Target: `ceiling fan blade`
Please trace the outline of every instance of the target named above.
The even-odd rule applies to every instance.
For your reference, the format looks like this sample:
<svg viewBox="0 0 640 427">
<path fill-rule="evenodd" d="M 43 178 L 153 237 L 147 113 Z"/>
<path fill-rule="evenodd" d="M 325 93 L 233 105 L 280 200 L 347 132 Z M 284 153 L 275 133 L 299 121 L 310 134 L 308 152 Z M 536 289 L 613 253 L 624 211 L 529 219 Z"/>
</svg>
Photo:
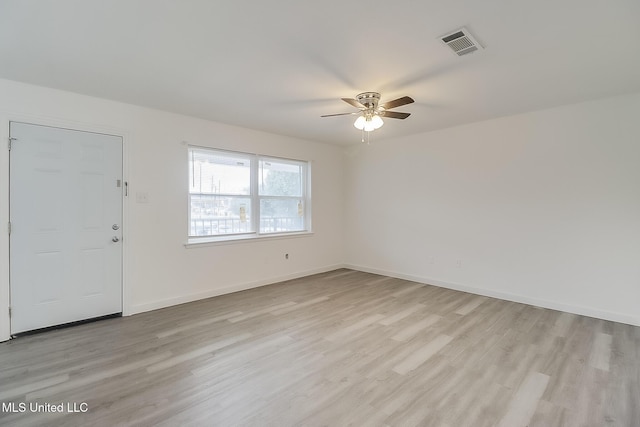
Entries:
<svg viewBox="0 0 640 427">
<path fill-rule="evenodd" d="M 367 107 L 365 106 L 355 99 L 349 98 L 341 98 L 343 101 L 357 108 L 361 109 L 365 109 Z"/>
<path fill-rule="evenodd" d="M 400 106 L 409 104 L 415 102 L 412 98 L 408 96 L 405 96 L 391 101 L 389 101 L 381 105 L 384 109 L 392 109 Z"/>
<path fill-rule="evenodd" d="M 391 111 L 385 111 L 380 113 L 380 115 L 386 118 L 403 119 L 405 119 L 410 116 L 410 113 L 399 112 Z"/>
<path fill-rule="evenodd" d="M 336 116 L 349 115 L 353 115 L 360 114 L 360 112 L 351 112 L 349 113 L 341 113 L 333 114 L 323 115 L 320 117 L 331 117 Z"/>
</svg>

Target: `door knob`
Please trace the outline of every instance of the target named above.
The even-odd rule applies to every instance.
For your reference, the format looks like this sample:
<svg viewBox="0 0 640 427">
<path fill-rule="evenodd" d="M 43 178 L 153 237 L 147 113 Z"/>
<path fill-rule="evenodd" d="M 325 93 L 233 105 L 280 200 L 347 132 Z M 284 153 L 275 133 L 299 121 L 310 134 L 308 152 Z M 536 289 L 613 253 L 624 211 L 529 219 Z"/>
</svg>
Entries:
<svg viewBox="0 0 640 427">
<path fill-rule="evenodd" d="M 115 242 L 119 242 L 119 238 L 115 236 L 112 238 L 112 242 L 117 243 Z"/>
</svg>

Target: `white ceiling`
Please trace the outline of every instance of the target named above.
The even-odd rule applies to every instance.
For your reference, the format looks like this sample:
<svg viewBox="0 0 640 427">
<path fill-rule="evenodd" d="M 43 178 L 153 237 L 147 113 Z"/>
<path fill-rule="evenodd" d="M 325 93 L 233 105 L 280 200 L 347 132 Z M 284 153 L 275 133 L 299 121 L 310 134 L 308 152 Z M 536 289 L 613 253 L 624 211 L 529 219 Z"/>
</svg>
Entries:
<svg viewBox="0 0 640 427">
<path fill-rule="evenodd" d="M 173 0 L 0 0 L 0 77 L 146 106 L 226 123 L 333 144 L 358 144 L 361 135 L 352 125 L 354 116 L 319 118 L 323 114 L 353 111 L 341 98 L 367 91 L 381 91 L 383 101 L 409 94 L 417 103 L 396 109 L 412 113 L 406 121 L 389 119 L 371 137 L 379 140 L 580 101 L 640 91 L 640 0 L 549 0 L 527 1 L 499 0 L 425 0 L 371 1 L 326 0 L 315 2 L 289 0 L 253 1 Z M 437 37 L 465 26 L 487 49 L 458 58 Z"/>
</svg>

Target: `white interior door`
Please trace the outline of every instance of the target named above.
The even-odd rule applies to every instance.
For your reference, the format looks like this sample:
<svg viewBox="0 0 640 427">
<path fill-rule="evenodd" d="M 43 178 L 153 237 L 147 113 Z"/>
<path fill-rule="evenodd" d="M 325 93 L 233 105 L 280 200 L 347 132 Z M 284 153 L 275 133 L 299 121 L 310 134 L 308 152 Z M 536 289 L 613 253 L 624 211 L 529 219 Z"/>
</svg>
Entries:
<svg viewBox="0 0 640 427">
<path fill-rule="evenodd" d="M 9 129 L 12 142 L 10 154 L 10 219 L 11 223 L 10 246 L 11 334 L 122 312 L 122 137 L 12 122 Z"/>
</svg>

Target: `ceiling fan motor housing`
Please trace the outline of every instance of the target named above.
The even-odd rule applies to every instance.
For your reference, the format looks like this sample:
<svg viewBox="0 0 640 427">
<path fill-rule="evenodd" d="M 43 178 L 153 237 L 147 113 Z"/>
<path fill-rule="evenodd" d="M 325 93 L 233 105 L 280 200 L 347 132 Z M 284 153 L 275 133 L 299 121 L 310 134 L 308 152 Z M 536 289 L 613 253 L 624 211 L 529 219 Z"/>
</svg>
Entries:
<svg viewBox="0 0 640 427">
<path fill-rule="evenodd" d="M 380 94 L 376 92 L 364 92 L 357 95 L 356 99 L 369 110 L 374 110 L 377 108 L 380 98 Z"/>
</svg>

